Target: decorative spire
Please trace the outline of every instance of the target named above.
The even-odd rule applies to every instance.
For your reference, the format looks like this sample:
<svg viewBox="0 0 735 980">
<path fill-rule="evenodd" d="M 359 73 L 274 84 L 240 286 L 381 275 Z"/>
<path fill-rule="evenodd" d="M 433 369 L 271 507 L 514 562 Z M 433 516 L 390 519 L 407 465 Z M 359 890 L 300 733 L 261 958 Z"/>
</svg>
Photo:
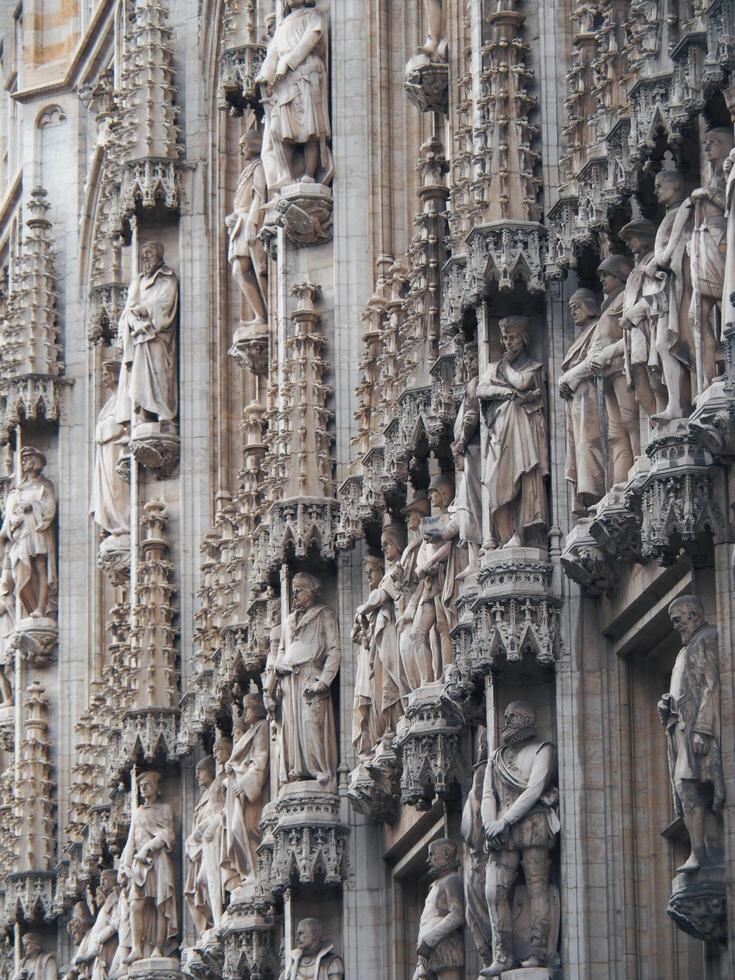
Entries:
<svg viewBox="0 0 735 980">
<path fill-rule="evenodd" d="M 24 732 L 16 774 L 15 793 L 15 814 L 17 831 L 14 873 L 52 871 L 55 861 L 53 783 L 51 779 L 50 744 L 48 733 L 48 698 L 43 688 L 35 680 L 27 689 L 24 705 L 25 711 Z"/>
</svg>

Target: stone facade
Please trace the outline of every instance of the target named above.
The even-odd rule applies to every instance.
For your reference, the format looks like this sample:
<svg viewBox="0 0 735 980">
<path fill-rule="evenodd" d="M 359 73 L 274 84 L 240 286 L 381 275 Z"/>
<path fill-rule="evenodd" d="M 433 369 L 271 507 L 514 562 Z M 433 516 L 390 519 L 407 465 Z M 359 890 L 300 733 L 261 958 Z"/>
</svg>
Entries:
<svg viewBox="0 0 735 980">
<path fill-rule="evenodd" d="M 735 980 L 735 529 L 735 7 L 732 0 L 393 0 L 27 0 L 0 10 L 0 979 L 452 980 L 499 975 L 507 980 Z"/>
</svg>

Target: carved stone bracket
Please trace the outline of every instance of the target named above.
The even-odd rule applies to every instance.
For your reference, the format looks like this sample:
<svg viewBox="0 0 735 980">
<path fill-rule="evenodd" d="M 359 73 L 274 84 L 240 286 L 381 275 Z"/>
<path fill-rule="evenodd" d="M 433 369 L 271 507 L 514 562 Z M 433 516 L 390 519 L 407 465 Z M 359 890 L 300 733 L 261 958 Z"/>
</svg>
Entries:
<svg viewBox="0 0 735 980">
<path fill-rule="evenodd" d="M 353 809 L 373 820 L 390 822 L 396 819 L 400 808 L 401 774 L 401 762 L 391 739 L 381 741 L 372 756 L 360 762 L 350 775 L 348 794 Z"/>
<path fill-rule="evenodd" d="M 421 112 L 435 112 L 446 113 L 448 109 L 449 69 L 448 62 L 432 62 L 426 55 L 420 54 L 408 61 L 406 68 L 405 90 L 408 98 Z"/>
<path fill-rule="evenodd" d="M 579 584 L 591 595 L 599 595 L 615 588 L 619 580 L 620 568 L 618 564 L 609 558 L 590 534 L 591 517 L 580 521 L 569 533 L 561 559 L 562 568 L 568 577 Z"/>
<path fill-rule="evenodd" d="M 628 564 L 641 561 L 641 548 L 640 539 L 641 519 L 640 514 L 633 505 L 630 497 L 626 497 L 625 488 L 614 487 L 594 506 L 588 527 L 590 536 L 611 563 Z M 638 461 L 647 464 L 647 459 Z"/>
<path fill-rule="evenodd" d="M 400 787 L 402 804 L 412 805 L 421 810 L 430 809 L 435 795 L 444 798 L 450 797 L 466 775 L 461 753 L 463 724 L 458 708 L 445 695 L 442 683 L 438 682 L 418 689 L 409 696 L 405 717 L 398 722 L 397 743 L 402 765 L 402 771 Z"/>
<path fill-rule="evenodd" d="M 674 878 L 672 890 L 667 909 L 668 914 L 682 931 L 704 942 L 714 942 L 723 943 L 727 942 L 726 907 L 726 886 L 723 873 L 724 869 L 720 867 L 711 869 L 704 868 L 694 874 L 679 874 Z"/>
<path fill-rule="evenodd" d="M 70 381 L 56 376 L 33 374 L 26 374 L 7 380 L 0 380 L 0 424 L 4 427 L 15 426 L 21 421 L 55 421 L 59 418 L 61 406 L 61 391 Z"/>
<path fill-rule="evenodd" d="M 180 440 L 175 431 L 174 422 L 152 422 L 136 424 L 131 433 L 130 450 L 136 461 L 159 480 L 164 480 L 171 476 L 179 462 L 180 452 Z"/>
<path fill-rule="evenodd" d="M 134 213 L 137 207 L 147 209 L 154 208 L 159 202 L 172 211 L 180 207 L 182 196 L 180 174 L 181 162 L 175 159 L 160 159 L 147 157 L 139 160 L 130 161 L 124 168 L 120 195 L 121 205 L 124 213 L 130 215 Z"/>
<path fill-rule="evenodd" d="M 27 617 L 19 621 L 9 643 L 10 650 L 18 650 L 23 658 L 27 660 L 32 666 L 40 668 L 46 667 L 53 662 L 58 639 L 58 626 L 55 620 L 48 617 L 36 618 Z"/>
<path fill-rule="evenodd" d="M 335 558 L 336 548 L 335 540 L 338 523 L 338 502 L 335 498 L 301 497 L 275 501 L 271 508 L 271 521 L 266 565 L 273 571 L 292 555 L 297 558 L 305 558 L 312 548 L 316 549 L 323 559 Z"/>
<path fill-rule="evenodd" d="M 543 293 L 545 289 L 544 269 L 546 262 L 546 228 L 535 221 L 498 221 L 473 228 L 467 238 L 468 258 L 465 280 L 465 295 L 466 305 L 474 305 L 485 295 L 489 286 L 493 285 L 503 292 L 515 289 L 518 283 L 523 282 L 530 293 Z"/>
<path fill-rule="evenodd" d="M 339 885 L 345 877 L 345 861 L 346 839 L 349 829 L 340 819 L 340 800 L 337 795 L 323 791 L 316 781 L 302 781 L 283 785 L 275 808 L 276 822 L 273 832 L 274 843 L 269 885 L 277 893 L 295 884 L 323 883 L 327 885 Z"/>
<path fill-rule="evenodd" d="M 172 763 L 178 760 L 177 743 L 179 712 L 178 708 L 141 708 L 127 710 L 123 717 L 121 729 L 114 740 L 111 753 L 112 781 L 116 783 L 121 773 L 127 773 L 141 756 L 146 763 L 163 760 Z"/>
<path fill-rule="evenodd" d="M 233 343 L 229 353 L 243 368 L 260 377 L 264 377 L 267 373 L 268 363 L 268 347 L 269 339 L 267 323 L 247 322 L 237 328 L 233 337 Z"/>
<path fill-rule="evenodd" d="M 233 894 L 231 902 L 223 917 L 221 931 L 224 947 L 224 961 L 223 980 L 239 980 L 244 977 L 259 978 L 269 969 L 276 975 L 278 971 L 278 954 L 274 925 L 274 908 L 272 903 L 264 898 L 238 894 L 245 889 L 241 889 Z"/>
<path fill-rule="evenodd" d="M 128 975 L 131 980 L 175 980 L 180 980 L 181 974 L 180 964 L 178 960 L 170 957 L 144 959 L 132 964 L 128 968 Z"/>
<path fill-rule="evenodd" d="M 98 550 L 97 564 L 105 573 L 113 585 L 118 585 L 129 578 L 130 570 L 130 534 L 115 534 L 104 537 Z"/>
<path fill-rule="evenodd" d="M 219 57 L 219 108 L 228 111 L 233 115 L 241 116 L 247 106 L 256 107 L 260 101 L 255 80 L 263 63 L 266 51 L 264 44 L 249 43 L 239 46 L 226 48 Z"/>
<path fill-rule="evenodd" d="M 43 922 L 50 923 L 56 919 L 57 913 L 55 898 L 55 890 L 56 874 L 50 871 L 28 871 L 8 875 L 4 882 L 5 895 L 4 900 L 6 921 L 17 921 L 21 918 L 28 922 L 39 923 Z"/>
<path fill-rule="evenodd" d="M 729 462 L 735 455 L 735 404 L 726 381 L 716 381 L 698 398 L 696 409 L 689 418 L 689 429 L 691 436 L 716 458 Z"/>
<path fill-rule="evenodd" d="M 319 183 L 311 183 L 297 182 L 281 188 L 276 206 L 275 224 L 283 228 L 286 237 L 295 247 L 304 247 L 323 244 L 332 240 L 333 233 L 332 222 L 333 202 L 331 189 Z"/>
</svg>

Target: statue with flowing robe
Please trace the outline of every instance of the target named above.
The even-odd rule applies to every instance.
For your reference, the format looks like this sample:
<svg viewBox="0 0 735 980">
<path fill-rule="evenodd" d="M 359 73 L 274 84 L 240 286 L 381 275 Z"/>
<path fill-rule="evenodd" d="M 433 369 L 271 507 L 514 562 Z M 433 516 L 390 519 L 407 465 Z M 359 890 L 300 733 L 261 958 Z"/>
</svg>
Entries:
<svg viewBox="0 0 735 980">
<path fill-rule="evenodd" d="M 265 324 L 267 319 L 267 258 L 264 247 L 258 236 L 264 222 L 264 211 L 268 198 L 264 166 L 261 158 L 262 136 L 256 128 L 246 133 L 240 141 L 244 164 L 235 193 L 232 213 L 225 220 L 229 233 L 228 259 L 232 267 L 233 275 L 251 310 L 254 324 Z"/>
<path fill-rule="evenodd" d="M 90 512 L 95 523 L 110 535 L 128 534 L 130 529 L 130 487 L 118 474 L 116 467 L 123 450 L 122 442 L 126 434 L 126 427 L 116 417 L 120 363 L 115 357 L 103 362 L 103 384 L 111 391 L 97 418 L 95 433 L 95 461 L 92 498 Z"/>
<path fill-rule="evenodd" d="M 480 404 L 477 394 L 478 380 L 478 354 L 476 346 L 469 346 L 468 351 L 468 381 L 455 419 L 453 450 L 457 475 L 457 489 L 454 505 L 456 515 L 460 545 L 469 548 L 469 566 L 466 575 L 477 570 L 480 550 L 482 543 L 482 460 L 480 430 Z"/>
</svg>

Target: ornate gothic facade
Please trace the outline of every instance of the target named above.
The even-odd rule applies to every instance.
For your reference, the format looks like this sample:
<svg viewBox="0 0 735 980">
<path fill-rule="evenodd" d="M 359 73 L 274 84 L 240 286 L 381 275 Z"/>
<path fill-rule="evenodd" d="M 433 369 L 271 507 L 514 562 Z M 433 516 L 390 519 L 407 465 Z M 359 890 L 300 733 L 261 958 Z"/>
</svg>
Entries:
<svg viewBox="0 0 735 980">
<path fill-rule="evenodd" d="M 735 980 L 735 0 L 1 0 L 0 22 L 0 980 L 475 980 Z"/>
</svg>

